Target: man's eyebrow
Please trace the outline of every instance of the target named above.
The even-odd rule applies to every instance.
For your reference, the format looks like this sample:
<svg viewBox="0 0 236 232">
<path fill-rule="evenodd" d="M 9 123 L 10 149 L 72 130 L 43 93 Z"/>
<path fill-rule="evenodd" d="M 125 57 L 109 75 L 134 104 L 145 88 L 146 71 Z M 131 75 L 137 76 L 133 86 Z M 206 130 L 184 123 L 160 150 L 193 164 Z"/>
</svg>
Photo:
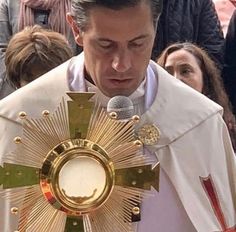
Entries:
<svg viewBox="0 0 236 232">
<path fill-rule="evenodd" d="M 150 35 L 146 34 L 143 34 L 145 35 L 141 35 L 136 37 L 129 41 L 129 42 L 133 42 L 140 39 L 144 39 L 148 37 Z M 107 42 L 116 42 L 116 41 L 106 38 L 100 37 L 98 37 L 97 40 Z"/>
<path fill-rule="evenodd" d="M 144 34 L 139 36 L 138 36 L 128 42 L 132 42 L 140 39 L 144 39 L 150 36 L 148 34 Z"/>
<path fill-rule="evenodd" d="M 97 40 L 107 42 L 115 42 L 113 40 L 106 38 L 99 37 L 98 39 L 97 37 Z"/>
</svg>

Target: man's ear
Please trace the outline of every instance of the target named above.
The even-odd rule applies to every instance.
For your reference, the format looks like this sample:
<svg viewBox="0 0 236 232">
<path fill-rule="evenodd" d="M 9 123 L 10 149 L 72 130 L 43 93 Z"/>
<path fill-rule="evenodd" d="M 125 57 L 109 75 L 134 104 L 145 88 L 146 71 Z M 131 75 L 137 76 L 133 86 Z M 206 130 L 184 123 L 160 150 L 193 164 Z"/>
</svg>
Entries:
<svg viewBox="0 0 236 232">
<path fill-rule="evenodd" d="M 66 18 L 67 21 L 71 28 L 76 42 L 79 46 L 83 46 L 82 32 L 81 31 L 78 27 L 73 17 L 70 13 L 67 13 Z"/>
</svg>

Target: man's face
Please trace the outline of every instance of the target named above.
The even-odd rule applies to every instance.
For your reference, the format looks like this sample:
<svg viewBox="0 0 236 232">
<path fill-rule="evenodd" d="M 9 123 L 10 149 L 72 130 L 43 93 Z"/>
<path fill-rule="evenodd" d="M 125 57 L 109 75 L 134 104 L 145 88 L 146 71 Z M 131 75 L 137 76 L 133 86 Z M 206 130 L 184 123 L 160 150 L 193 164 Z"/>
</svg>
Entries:
<svg viewBox="0 0 236 232">
<path fill-rule="evenodd" d="M 150 59 L 153 43 L 155 36 L 155 30 L 153 24 L 151 13 L 150 6 L 145 3 L 142 3 L 134 7 L 129 7 L 119 10 L 113 10 L 102 7 L 97 7 L 91 10 L 89 15 L 89 26 L 84 32 L 80 32 L 76 37 L 76 32 L 75 34 L 77 43 L 83 46 L 85 59 L 85 66 L 86 70 L 98 88 L 107 96 L 112 97 L 118 95 L 123 95 L 128 96 L 136 90 L 144 78 L 146 73 L 146 69 Z"/>
</svg>

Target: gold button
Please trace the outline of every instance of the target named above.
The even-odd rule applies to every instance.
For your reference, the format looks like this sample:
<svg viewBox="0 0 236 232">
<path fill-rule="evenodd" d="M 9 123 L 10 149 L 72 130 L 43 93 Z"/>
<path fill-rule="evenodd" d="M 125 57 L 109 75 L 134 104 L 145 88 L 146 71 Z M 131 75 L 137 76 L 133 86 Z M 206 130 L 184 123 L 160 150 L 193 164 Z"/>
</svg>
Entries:
<svg viewBox="0 0 236 232">
<path fill-rule="evenodd" d="M 42 115 L 45 117 L 49 116 L 50 114 L 51 113 L 47 110 L 43 110 L 45 111 L 42 111 Z"/>
<path fill-rule="evenodd" d="M 22 140 L 21 137 L 18 136 L 14 138 L 14 142 L 17 144 L 21 143 Z"/>
<path fill-rule="evenodd" d="M 26 112 L 22 111 L 19 113 L 20 120 L 21 119 L 25 119 L 27 116 Z"/>
<path fill-rule="evenodd" d="M 16 207 L 12 207 L 11 209 L 11 213 L 15 215 L 19 214 L 18 213 L 18 208 Z"/>
<path fill-rule="evenodd" d="M 136 215 L 140 214 L 140 208 L 136 206 L 137 207 L 133 207 L 132 212 L 135 216 Z"/>
</svg>

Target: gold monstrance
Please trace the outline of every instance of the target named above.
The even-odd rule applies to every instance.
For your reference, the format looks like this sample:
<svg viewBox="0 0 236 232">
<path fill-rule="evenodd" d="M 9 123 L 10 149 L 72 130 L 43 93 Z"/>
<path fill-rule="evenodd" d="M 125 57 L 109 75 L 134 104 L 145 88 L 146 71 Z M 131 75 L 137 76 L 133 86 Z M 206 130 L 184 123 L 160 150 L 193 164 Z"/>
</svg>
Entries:
<svg viewBox="0 0 236 232">
<path fill-rule="evenodd" d="M 47 232 L 55 231 L 60 232 L 108 232 L 112 231 L 121 232 L 132 232 L 132 216 L 139 213 L 138 203 L 147 195 L 152 185 L 158 192 L 159 164 L 152 168 L 151 161 L 142 154 L 143 143 L 135 136 L 134 127 L 138 120 L 138 116 L 134 116 L 131 120 L 124 122 L 115 119 L 115 114 L 108 115 L 104 109 L 90 100 L 94 93 L 69 93 L 70 101 L 63 100 L 54 113 L 44 110 L 40 119 L 28 119 L 26 112 L 21 112 L 18 116 L 22 119 L 23 133 L 22 137 L 15 137 L 14 141 L 17 145 L 16 151 L 5 157 L 3 167 L 0 166 L 0 184 L 3 188 L 0 195 L 17 207 L 11 208 L 12 218 L 18 216 L 18 231 Z"/>
</svg>

